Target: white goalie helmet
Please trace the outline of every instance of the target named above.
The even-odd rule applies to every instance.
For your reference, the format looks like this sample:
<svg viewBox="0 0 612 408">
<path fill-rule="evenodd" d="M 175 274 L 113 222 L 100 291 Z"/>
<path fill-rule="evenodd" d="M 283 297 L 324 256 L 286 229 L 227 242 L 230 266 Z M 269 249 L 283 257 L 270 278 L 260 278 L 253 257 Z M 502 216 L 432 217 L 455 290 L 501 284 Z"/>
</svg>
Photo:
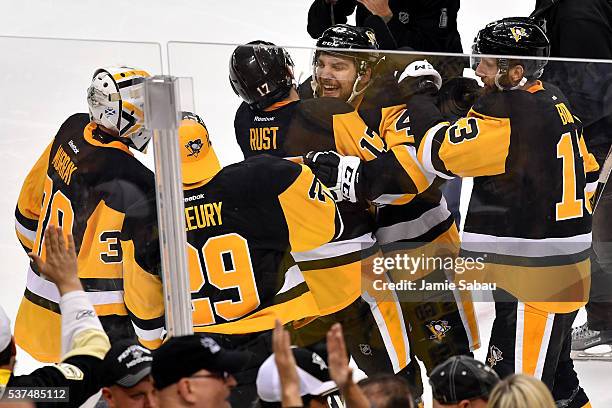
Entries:
<svg viewBox="0 0 612 408">
<path fill-rule="evenodd" d="M 425 59 L 415 61 L 409 64 L 401 74 L 398 79 L 398 83 L 403 81 L 407 77 L 419 78 L 420 77 L 430 77 L 435 86 L 439 90 L 442 84 L 442 80 L 441 76 L 435 68 Z"/>
<path fill-rule="evenodd" d="M 123 66 L 106 67 L 96 70 L 93 76 L 91 85 L 87 92 L 87 98 L 91 120 L 109 130 L 116 136 L 128 139 L 128 145 L 140 151 L 144 150 L 151 136 L 149 132 L 144 131 L 144 79 L 150 76 L 146 71 Z"/>
</svg>

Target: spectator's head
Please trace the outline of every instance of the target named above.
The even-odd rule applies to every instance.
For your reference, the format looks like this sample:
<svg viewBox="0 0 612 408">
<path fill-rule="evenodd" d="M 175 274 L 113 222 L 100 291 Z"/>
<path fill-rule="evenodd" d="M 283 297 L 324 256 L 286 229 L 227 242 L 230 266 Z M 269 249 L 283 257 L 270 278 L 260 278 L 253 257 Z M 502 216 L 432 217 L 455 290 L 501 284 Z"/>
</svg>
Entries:
<svg viewBox="0 0 612 408">
<path fill-rule="evenodd" d="M 89 107 L 90 119 L 98 125 L 105 133 L 119 138 L 129 146 L 140 151 L 144 151 L 151 137 L 150 132 L 144 132 L 144 79 L 150 76 L 146 71 L 122 66 L 101 68 L 95 71 L 92 78 L 92 82 L 87 92 L 87 99 Z"/>
<path fill-rule="evenodd" d="M 336 384 L 331 380 L 326 362 L 316 353 L 310 350 L 302 348 L 292 348 L 300 383 L 300 394 L 305 407 L 316 408 L 322 408 L 326 407 L 335 408 L 343 407 Z M 266 359 L 259 369 L 256 381 L 260 407 L 280 408 L 282 399 L 280 378 L 273 354 Z"/>
<path fill-rule="evenodd" d="M 288 97 L 291 90 L 294 89 L 293 62 L 288 52 L 283 48 L 276 46 L 272 43 L 263 41 L 254 41 L 244 45 L 238 46 L 231 55 L 229 66 L 229 77 L 232 88 L 248 105 L 255 109 L 262 110 Z"/>
<path fill-rule="evenodd" d="M 14 339 L 11 331 L 10 320 L 1 305 L 0 307 L 0 367 L 12 371 L 14 367 L 15 363 L 16 349 Z"/>
<path fill-rule="evenodd" d="M 228 397 L 236 382 L 232 374 L 238 372 L 249 361 L 249 354 L 244 352 L 225 350 L 211 337 L 194 335 L 171 338 L 153 353 L 152 375 L 154 380 L 161 406 L 210 408 L 229 407 Z"/>
<path fill-rule="evenodd" d="M 513 375 L 501 381 L 493 390 L 490 395 L 488 408 L 554 408 L 557 406 L 551 394 L 546 385 L 536 378 L 524 375 Z"/>
<path fill-rule="evenodd" d="M 414 407 L 413 399 L 408 382 L 403 378 L 388 374 L 379 374 L 367 378 L 359 382 L 359 386 L 362 390 L 372 405 L 378 408 L 410 408 Z"/>
<path fill-rule="evenodd" d="M 381 60 L 375 35 L 371 29 L 351 26 L 344 24 L 339 24 L 326 29 L 316 43 L 318 50 L 314 53 L 313 64 L 313 88 L 315 96 L 330 97 L 335 97 L 351 103 L 355 97 L 364 92 L 371 83 L 376 66 Z"/>
<path fill-rule="evenodd" d="M 114 343 L 105 357 L 103 364 L 104 387 L 102 389 L 102 394 L 110 408 L 128 408 L 132 407 L 153 408 L 158 406 L 156 393 L 151 376 L 152 356 L 151 351 L 132 340 L 125 339 Z"/>
<path fill-rule="evenodd" d="M 468 356 L 453 356 L 435 368 L 430 372 L 429 382 L 432 388 L 433 408 L 485 408 L 490 394 L 495 385 L 499 382 L 499 378 L 493 369 Z"/>
<path fill-rule="evenodd" d="M 487 89 L 511 90 L 524 86 L 527 82 L 540 78 L 550 53 L 550 43 L 542 28 L 532 19 L 524 17 L 510 17 L 490 23 L 478 32 L 473 45 L 472 54 L 500 55 L 507 56 L 502 58 L 488 57 L 471 57 L 471 65 L 477 75 L 481 78 Z M 521 57 L 537 57 L 535 58 L 519 58 Z"/>
<path fill-rule="evenodd" d="M 179 142 L 182 166 L 182 176 L 184 184 L 193 184 L 208 181 L 218 173 L 221 168 L 219 161 L 213 148 L 210 140 L 208 131 L 202 119 L 196 114 L 189 112 L 182 112 L 182 120 L 179 127 Z"/>
</svg>

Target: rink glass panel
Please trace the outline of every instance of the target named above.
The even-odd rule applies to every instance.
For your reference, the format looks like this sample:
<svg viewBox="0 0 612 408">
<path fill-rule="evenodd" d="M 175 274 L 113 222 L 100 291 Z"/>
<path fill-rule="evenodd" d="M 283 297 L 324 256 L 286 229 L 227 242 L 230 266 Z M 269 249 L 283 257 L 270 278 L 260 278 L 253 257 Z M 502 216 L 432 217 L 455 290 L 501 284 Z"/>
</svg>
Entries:
<svg viewBox="0 0 612 408">
<path fill-rule="evenodd" d="M 0 37 L 0 49 L 3 69 L 0 73 L 0 89 L 3 95 L 0 102 L 0 125 L 2 129 L 0 161 L 1 184 L 3 193 L 0 202 L 2 212 L 0 234 L 0 257 L 3 261 L 3 273 L 0 286 L 0 297 L 3 306 L 13 322 L 25 287 L 28 259 L 15 234 L 14 210 L 23 181 L 33 165 L 55 135 L 61 125 L 71 114 L 88 111 L 86 97 L 93 73 L 98 68 L 111 65 L 125 65 L 144 69 L 153 75 L 162 73 L 161 45 L 154 43 L 116 42 L 32 38 Z M 20 355 L 20 369 L 28 373 L 33 367 L 25 355 Z M 137 154 L 151 169 L 153 162 L 151 148 L 147 154 Z"/>
<path fill-rule="evenodd" d="M 237 143 L 233 125 L 235 113 L 242 100 L 233 92 L 228 79 L 228 64 L 236 45 L 172 42 L 168 44 L 168 67 L 171 75 L 192 77 L 195 108 L 207 124 L 214 147 L 223 165 L 242 160 L 243 156 Z M 606 131 L 611 120 L 609 116 L 612 105 L 609 83 L 612 76 L 612 65 L 607 61 L 598 61 L 551 59 L 544 69 L 543 81 L 557 85 L 570 101 L 569 110 L 583 121 L 588 146 L 596 145 L 591 149 L 601 167 L 608 151 Z M 476 78 L 475 72 L 471 69 L 469 56 L 419 53 L 411 52 L 389 52 L 380 54 L 385 57 L 386 71 L 395 72 L 396 78 L 401 75 L 405 66 L 414 61 L 426 59 L 440 72 L 445 83 L 450 79 L 460 76 Z M 503 243 L 490 245 L 485 238 L 475 246 L 480 248 L 484 243 L 487 250 L 516 254 L 518 261 L 528 265 L 533 265 L 527 257 L 537 253 L 550 254 L 571 252 L 584 245 L 587 238 L 577 238 L 580 243 L 552 243 L 548 241 L 520 242 L 502 239 Z M 295 65 L 294 70 L 296 81 L 303 82 L 314 72 L 313 63 L 314 49 L 286 47 Z M 558 275 L 554 261 L 552 269 L 534 278 L 529 277 L 521 292 L 526 294 L 528 301 L 542 301 L 551 300 L 539 290 L 529 288 L 544 286 Z M 463 231 L 473 180 L 466 176 L 460 194 L 460 207 L 461 219 L 458 230 Z M 443 255 L 452 249 L 436 244 L 414 254 L 401 244 L 399 252 L 413 258 Z M 515 229 L 520 231 L 519 237 L 537 237 L 542 225 L 526 223 Z M 429 300 L 432 293 L 412 292 L 400 301 L 419 302 Z M 474 294 L 474 300 L 491 300 L 491 291 L 478 289 Z M 528 214 L 530 210 L 525 200 L 517 200 L 513 207 Z M 555 204 L 564 201 L 563 193 L 559 193 L 558 201 L 550 203 L 552 217 L 556 217 Z M 562 163 L 567 152 L 560 146 L 557 154 L 557 165 Z M 530 188 L 519 181 L 512 186 L 515 193 Z M 498 219 L 488 214 L 493 223 L 503 220 L 504 210 L 496 209 L 500 211 Z M 398 279 L 414 280 L 415 276 L 404 271 Z M 476 206 L 474 214 L 490 211 L 484 206 Z M 584 300 L 583 295 L 572 295 L 572 301 Z M 529 119 L 536 123 L 542 119 L 535 115 Z M 373 265 L 364 263 L 364 269 L 371 271 Z M 578 195 L 576 199 L 584 204 L 586 200 Z M 570 277 L 564 288 L 574 283 Z M 439 277 L 434 282 L 443 282 L 445 278 Z M 482 151 L 482 155 L 487 155 L 490 151 Z M 526 274 L 519 279 L 525 281 Z M 539 167 L 543 174 L 547 171 Z M 531 248 L 528 254 L 525 248 Z"/>
</svg>

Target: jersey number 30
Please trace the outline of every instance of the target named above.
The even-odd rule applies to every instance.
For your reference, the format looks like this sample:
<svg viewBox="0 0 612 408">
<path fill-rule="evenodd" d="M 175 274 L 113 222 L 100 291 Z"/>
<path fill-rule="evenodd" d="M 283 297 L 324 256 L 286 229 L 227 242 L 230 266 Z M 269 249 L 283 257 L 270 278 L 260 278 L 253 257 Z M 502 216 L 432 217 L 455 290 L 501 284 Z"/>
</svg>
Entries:
<svg viewBox="0 0 612 408">
<path fill-rule="evenodd" d="M 239 300 L 220 300 L 213 303 L 210 298 L 192 298 L 193 316 L 193 326 L 202 326 L 214 324 L 216 315 L 227 321 L 235 320 L 254 310 L 260 305 L 260 301 L 251 260 L 247 241 L 241 235 L 234 233 L 209 238 L 200 251 L 188 243 L 187 250 L 191 290 L 192 294 L 197 294 L 205 284 L 207 275 L 208 283 L 221 291 L 234 288 L 238 293 Z M 203 259 L 204 269 L 202 264 Z"/>
</svg>

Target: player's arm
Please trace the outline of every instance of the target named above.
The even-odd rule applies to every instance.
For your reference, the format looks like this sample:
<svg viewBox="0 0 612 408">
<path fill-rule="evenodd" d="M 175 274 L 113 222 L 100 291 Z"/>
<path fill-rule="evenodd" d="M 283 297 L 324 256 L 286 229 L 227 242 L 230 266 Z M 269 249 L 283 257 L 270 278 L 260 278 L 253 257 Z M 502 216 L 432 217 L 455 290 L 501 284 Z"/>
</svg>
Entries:
<svg viewBox="0 0 612 408">
<path fill-rule="evenodd" d="M 312 250 L 335 239 L 342 233 L 343 227 L 342 220 L 329 190 L 318 180 L 307 166 L 280 159 L 267 168 L 259 175 L 268 177 L 268 180 L 278 180 L 280 189 L 276 192 L 286 222 L 291 252 L 300 252 Z"/>
<path fill-rule="evenodd" d="M 467 117 L 461 118 L 453 123 L 442 121 L 440 113 L 436 116 L 437 108 L 432 104 L 413 104 L 408 109 L 412 123 L 421 123 L 420 127 L 415 130 L 415 142 L 418 147 L 417 157 L 427 171 L 445 179 L 460 177 L 490 176 L 504 173 L 510 144 L 511 127 L 509 118 L 500 113 L 503 108 L 497 107 L 500 112 L 488 112 L 486 97 L 470 110 Z M 436 124 L 431 123 L 432 119 L 438 119 Z M 423 123 L 428 125 L 423 127 Z"/>
<path fill-rule="evenodd" d="M 74 241 L 69 234 L 67 246 L 60 228 L 50 226 L 45 233 L 46 261 L 30 252 L 31 259 L 37 264 L 37 269 L 56 285 L 61 295 L 60 306 L 62 318 L 62 341 L 63 361 L 59 364 L 41 368 L 25 376 L 12 376 L 6 386 L 10 387 L 69 387 L 68 395 L 71 406 L 79 406 L 99 389 L 99 372 L 104 356 L 110 348 L 109 339 L 105 333 L 92 305 L 83 289 L 77 274 L 77 262 Z"/>
<path fill-rule="evenodd" d="M 26 252 L 31 252 L 35 239 L 38 222 L 40 215 L 40 211 L 44 186 L 52 143 L 50 143 L 39 158 L 28 174 L 22 186 L 19 196 L 15 212 L 15 224 L 16 234 L 21 244 Z"/>
<path fill-rule="evenodd" d="M 160 256 L 157 226 L 156 205 L 154 194 L 149 195 L 128 208 L 121 234 L 121 246 L 123 254 L 123 266 L 124 300 L 127 310 L 140 343 L 151 350 L 161 346 L 161 337 L 165 322 L 164 309 L 163 287 L 161 279 L 161 260 Z"/>
<path fill-rule="evenodd" d="M 592 153 L 589 153 L 583 136 L 581 133 L 579 141 L 579 145 L 580 153 L 583 158 L 585 177 L 586 175 L 585 198 L 586 198 L 585 203 L 587 210 L 592 213 L 592 201 L 595 195 L 598 184 L 599 171 L 600 167 Z"/>
</svg>

